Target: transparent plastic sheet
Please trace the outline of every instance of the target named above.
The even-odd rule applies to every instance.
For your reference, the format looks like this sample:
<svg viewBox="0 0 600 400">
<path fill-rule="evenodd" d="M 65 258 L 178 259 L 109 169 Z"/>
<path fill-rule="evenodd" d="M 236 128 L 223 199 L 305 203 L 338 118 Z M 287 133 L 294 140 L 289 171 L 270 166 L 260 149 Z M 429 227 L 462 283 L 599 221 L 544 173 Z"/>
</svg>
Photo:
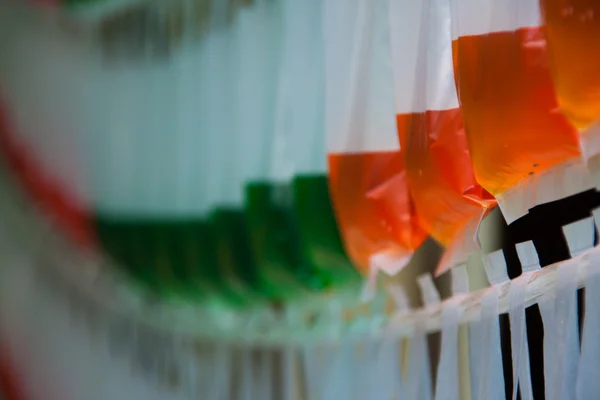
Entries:
<svg viewBox="0 0 600 400">
<path fill-rule="evenodd" d="M 517 396 L 517 392 L 520 392 L 522 400 L 532 400 L 533 398 L 529 357 L 529 350 L 527 336 L 525 314 L 525 305 L 527 285 L 533 272 L 540 268 L 536 250 L 532 241 L 517 244 L 517 251 L 522 268 L 522 274 L 518 277 L 512 280 L 509 291 L 509 314 L 511 334 L 511 354 L 513 369 L 513 390 L 512 399 L 516 400 Z"/>
<path fill-rule="evenodd" d="M 545 362 L 555 366 L 556 370 L 553 375 L 546 375 L 556 377 L 553 381 L 553 387 L 545 389 L 558 399 L 565 398 L 576 398 L 576 385 L 580 355 L 577 294 L 577 289 L 580 277 L 580 270 L 584 263 L 580 255 L 594 247 L 594 238 L 595 228 L 593 216 L 583 220 L 572 223 L 563 227 L 564 233 L 572 259 L 560 266 L 557 273 L 556 296 L 554 303 L 555 320 L 553 325 L 547 325 L 544 320 L 544 325 L 557 327 L 551 331 L 557 341 L 553 349 L 553 353 L 545 354 Z"/>
<path fill-rule="evenodd" d="M 407 398 L 413 400 L 433 400 L 431 376 L 427 339 L 424 327 L 418 326 L 409 342 L 409 357 L 406 387 Z"/>
<path fill-rule="evenodd" d="M 372 256 L 383 252 L 402 266 L 409 261 L 413 252 L 424 240 L 425 234 L 418 226 L 407 183 L 403 159 L 398 140 L 394 120 L 394 101 L 393 90 L 388 83 L 392 81 L 387 14 L 387 1 L 346 0 L 335 0 L 324 3 L 325 71 L 325 115 L 328 146 L 330 191 L 346 250 L 360 271 L 367 275 Z"/>
<path fill-rule="evenodd" d="M 478 215 L 465 222 L 457 231 L 453 239 L 446 248 L 435 270 L 434 274 L 436 277 L 456 266 L 464 266 L 468 264 L 470 257 L 476 256 L 481 253 L 481 244 L 479 238 L 479 228 L 484 218 L 487 214 L 487 210 L 480 210 Z"/>
<path fill-rule="evenodd" d="M 556 355 L 545 360 L 555 365 L 556 371 L 552 376 L 556 376 L 551 392 L 557 398 L 575 398 L 575 385 L 578 373 L 579 347 L 579 337 L 577 315 L 577 297 L 578 269 L 572 264 L 566 264 L 558 268 L 555 309 L 555 325 L 557 329 L 554 333 L 557 338 L 557 345 L 554 350 Z"/>
<path fill-rule="evenodd" d="M 478 185 L 474 177 L 454 80 L 450 18 L 450 2 L 442 0 L 392 0 L 390 4 L 390 17 L 391 45 L 394 74 L 396 109 L 399 141 L 403 150 L 406 171 L 420 226 L 443 246 L 453 245 L 456 261 L 464 262 L 472 249 L 458 249 L 466 245 L 459 236 L 464 226 L 473 221 L 477 224 L 484 210 L 495 205 L 494 198 Z M 452 267 L 447 264 L 439 274 Z"/>
<path fill-rule="evenodd" d="M 452 0 L 453 50 L 460 103 L 467 129 L 466 133 L 476 179 L 482 186 L 496 197 L 505 217 L 509 223 L 526 214 L 530 208 L 542 203 L 557 200 L 593 188 L 593 183 L 580 158 L 579 143 L 576 132 L 558 108 L 548 63 L 545 39 L 542 33 L 538 0 Z"/>
<path fill-rule="evenodd" d="M 321 399 L 340 398 L 352 398 L 355 383 L 352 374 L 354 368 L 353 359 L 357 344 L 355 340 L 349 339 L 344 339 L 335 344 L 328 344 L 329 351 L 326 353 L 328 359 L 324 360 L 327 366 L 325 370 L 323 371 L 325 375 L 320 383 L 320 390 L 315 398 Z"/>
<path fill-rule="evenodd" d="M 302 347 L 302 363 L 305 376 L 305 389 L 307 398 L 312 398 L 319 399 L 322 392 L 327 381 L 323 375 L 328 371 L 325 365 L 327 359 L 333 358 L 335 354 L 334 350 L 323 344 L 308 344 Z"/>
<path fill-rule="evenodd" d="M 297 362 L 298 358 L 298 352 L 296 348 L 291 346 L 283 348 L 283 359 L 282 390 L 283 393 L 282 400 L 295 400 L 298 388 L 296 383 L 298 376 Z"/>
<path fill-rule="evenodd" d="M 373 399 L 381 400 L 393 398 L 405 398 L 404 386 L 400 361 L 402 355 L 400 351 L 399 340 L 394 338 L 383 338 L 378 345 L 377 354 L 377 363 L 372 372 L 373 376 L 372 392 Z M 380 379 L 384 376 L 390 377 L 387 379 Z"/>
<path fill-rule="evenodd" d="M 229 379 L 232 367 L 232 350 L 227 344 L 216 344 L 212 350 L 213 358 L 204 371 L 212 378 L 212 382 L 208 382 L 207 387 L 211 389 L 207 394 L 207 399 L 216 400 L 224 398 L 229 398 L 230 385 Z M 212 372 L 212 377 L 208 374 Z"/>
<path fill-rule="evenodd" d="M 505 399 L 505 391 L 501 349 L 500 328 L 498 316 L 501 286 L 509 281 L 503 251 L 499 250 L 485 256 L 485 270 L 491 286 L 481 300 L 481 314 L 479 319 L 471 323 L 469 327 L 470 347 L 470 353 L 471 393 L 474 399 L 483 399 L 498 400 Z"/>
<path fill-rule="evenodd" d="M 404 339 L 399 339 L 395 334 L 393 328 L 388 327 L 383 333 L 379 345 L 377 361 L 376 375 L 379 379 L 383 376 L 391 377 L 382 385 L 380 381 L 377 385 L 382 399 L 395 398 L 406 399 L 409 393 L 408 373 L 403 365 L 407 358 L 407 341 Z M 408 297 L 404 287 L 399 284 L 391 283 L 386 287 L 395 307 L 396 313 L 400 315 L 404 315 L 409 313 L 411 309 Z"/>
<path fill-rule="evenodd" d="M 452 291 L 452 298 L 446 302 L 442 314 L 442 337 L 440 357 L 437 367 L 437 378 L 435 388 L 435 400 L 457 400 L 465 394 L 460 394 L 459 361 L 459 329 L 460 319 L 463 312 L 461 304 L 465 294 L 469 292 L 468 283 L 468 277 L 466 273 L 466 266 L 461 266 L 451 269 L 453 290 Z"/>
<path fill-rule="evenodd" d="M 579 347 L 579 337 L 577 315 L 577 288 L 579 277 L 579 271 L 582 261 L 579 255 L 585 251 L 591 249 L 594 243 L 594 227 L 593 218 L 591 217 L 565 226 L 563 229 L 572 258 L 559 266 L 557 273 L 555 292 L 549 299 L 540 301 L 539 306 L 544 326 L 544 375 L 553 379 L 545 379 L 545 390 L 547 398 L 552 399 L 575 398 L 575 385 L 578 373 Z"/>
<path fill-rule="evenodd" d="M 253 354 L 254 350 L 249 346 L 236 346 L 236 358 L 237 374 L 234 375 L 234 379 L 236 383 L 233 393 L 234 398 L 241 400 L 251 400 L 255 398 L 255 382 L 254 375 Z"/>
<path fill-rule="evenodd" d="M 585 277 L 585 313 L 582 337 L 581 350 L 581 356 L 579 360 L 577 381 L 575 387 L 578 400 L 592 398 L 598 393 L 600 393 L 600 383 L 597 372 L 600 367 L 600 360 L 598 356 L 600 353 L 600 335 L 597 334 L 600 330 L 600 312 L 598 309 L 600 302 L 600 254 L 596 248 L 589 254 L 589 262 Z M 594 216 L 597 227 L 600 222 L 598 211 L 594 211 Z"/>
<path fill-rule="evenodd" d="M 372 342 L 367 338 L 362 338 L 358 341 L 358 345 L 353 354 L 353 359 L 350 365 L 351 373 L 347 376 L 352 384 L 353 397 L 359 399 L 374 396 L 371 386 L 371 381 L 376 382 L 376 380 L 372 379 L 373 369 L 375 365 L 375 359 L 376 353 Z"/>
<path fill-rule="evenodd" d="M 502 368 L 502 359 L 500 339 L 500 329 L 498 319 L 498 290 L 494 288 L 486 296 L 482 302 L 481 319 L 471 324 L 469 332 L 471 340 L 471 372 L 472 394 L 473 398 L 480 399 L 500 400 L 505 398 L 504 378 Z"/>
<path fill-rule="evenodd" d="M 427 340 L 427 333 L 425 325 L 425 321 L 418 321 L 414 331 L 409 340 L 408 350 L 409 354 L 408 360 L 408 369 L 406 377 L 406 387 L 405 391 L 408 399 L 417 400 L 433 400 L 433 390 L 429 354 Z M 435 287 L 430 275 L 426 274 L 419 277 L 418 282 L 421 292 L 421 296 L 426 307 L 432 305 L 439 303 L 440 299 L 439 293 Z"/>
<path fill-rule="evenodd" d="M 272 350 L 268 349 L 259 349 L 258 368 L 256 379 L 257 383 L 257 391 L 256 397 L 259 399 L 270 399 L 274 398 L 273 393 L 273 385 L 272 378 L 274 373 L 273 366 Z"/>
</svg>

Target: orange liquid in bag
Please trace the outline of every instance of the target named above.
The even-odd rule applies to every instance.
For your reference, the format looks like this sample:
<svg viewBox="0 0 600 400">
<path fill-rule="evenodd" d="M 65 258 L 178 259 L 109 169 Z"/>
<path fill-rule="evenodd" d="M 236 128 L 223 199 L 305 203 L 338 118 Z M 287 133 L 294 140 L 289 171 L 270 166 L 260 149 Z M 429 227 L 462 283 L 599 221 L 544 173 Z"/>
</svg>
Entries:
<svg viewBox="0 0 600 400">
<path fill-rule="evenodd" d="M 419 227 L 415 212 L 414 204 L 409 192 L 403 157 L 401 151 L 386 151 L 365 153 L 329 154 L 329 181 L 332 200 L 335 206 L 336 216 L 346 250 L 353 261 L 362 272 L 367 273 L 370 256 L 382 252 L 401 257 L 406 256 L 420 246 L 427 234 Z"/>
<path fill-rule="evenodd" d="M 546 32 L 551 66 L 559 104 L 561 109 L 576 127 L 583 130 L 600 118 L 600 0 L 540 0 L 546 25 Z"/>
<path fill-rule="evenodd" d="M 419 220 L 423 228 L 442 245 L 446 246 L 453 240 L 460 229 L 469 221 L 482 215 L 484 209 L 495 205 L 495 200 L 476 183 L 471 164 L 471 160 L 467 146 L 460 109 L 449 109 L 449 110 L 397 115 L 397 121 L 400 140 L 405 156 L 406 169 Z"/>
<path fill-rule="evenodd" d="M 474 36 L 461 36 L 454 45 L 459 94 L 475 176 L 478 182 L 492 194 L 499 195 L 528 176 L 580 154 L 576 132 L 558 108 L 547 59 L 545 40 L 541 28 L 523 28 L 516 31 L 492 33 Z"/>
</svg>

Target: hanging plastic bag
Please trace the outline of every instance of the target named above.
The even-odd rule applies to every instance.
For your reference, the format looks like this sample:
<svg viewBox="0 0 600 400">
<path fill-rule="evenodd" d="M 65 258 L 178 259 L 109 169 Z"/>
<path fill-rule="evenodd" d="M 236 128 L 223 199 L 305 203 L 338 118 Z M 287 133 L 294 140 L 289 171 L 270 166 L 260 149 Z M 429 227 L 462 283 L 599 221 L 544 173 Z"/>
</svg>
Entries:
<svg viewBox="0 0 600 400">
<path fill-rule="evenodd" d="M 600 11 L 600 4 L 593 0 L 574 0 L 558 1 L 540 0 L 543 13 L 548 44 L 551 68 L 554 76 L 558 102 L 562 111 L 578 129 L 584 130 L 600 119 L 600 98 L 594 89 L 600 87 L 600 79 L 596 72 L 600 67 L 599 48 L 596 39 L 600 31 L 600 21 L 597 16 Z"/>
<path fill-rule="evenodd" d="M 580 132 L 582 143 L 582 151 L 595 178 L 597 187 L 599 182 L 600 138 L 600 98 L 599 94 L 600 82 L 597 72 L 600 68 L 599 45 L 596 39 L 600 33 L 600 3 L 593 0 L 576 0 L 556 1 L 540 0 L 544 20 L 550 59 L 550 64 L 556 90 L 557 99 L 561 110 Z"/>
<path fill-rule="evenodd" d="M 474 177 L 454 80 L 451 46 L 450 5 L 447 0 L 391 0 L 390 5 L 390 26 L 396 100 L 398 135 L 403 151 L 407 176 L 421 227 L 442 245 L 447 246 L 462 239 L 459 235 L 470 235 L 474 246 L 476 229 L 485 211 L 496 204 L 494 198 L 478 185 Z M 455 257 L 466 261 L 470 248 L 462 247 L 462 257 L 455 253 Z M 439 274 L 453 265 L 440 265 Z M 470 232 L 462 232 L 468 227 Z"/>
<path fill-rule="evenodd" d="M 271 89 L 265 100 L 268 111 L 263 115 L 271 116 L 262 132 L 266 135 L 261 147 L 254 151 L 262 162 L 259 173 L 246 187 L 246 201 L 245 212 L 254 256 L 261 275 L 269 292 L 274 300 L 284 300 L 308 294 L 308 292 L 323 288 L 312 270 L 303 260 L 296 217 L 293 206 L 293 188 L 291 182 L 293 167 L 289 151 L 289 135 L 295 121 L 287 124 L 283 123 L 291 100 L 285 96 L 283 84 L 298 81 L 305 84 L 303 77 L 289 60 L 290 49 L 301 50 L 293 47 L 297 36 L 303 34 L 289 24 L 289 15 L 297 5 L 300 11 L 311 4 L 291 1 L 284 1 L 280 4 L 270 6 L 273 17 L 271 23 L 274 27 L 278 25 L 280 34 L 267 33 L 270 40 L 262 39 L 261 43 L 270 43 L 262 57 L 277 57 L 277 73 L 266 77 L 260 85 L 266 85 Z M 303 101 L 316 101 L 313 97 Z M 248 67 L 242 63 L 242 68 Z"/>
<path fill-rule="evenodd" d="M 216 205 L 211 214 L 211 222 L 214 228 L 219 267 L 222 278 L 229 288 L 245 302 L 277 297 L 273 286 L 266 282 L 257 264 L 245 210 L 244 187 L 250 182 L 264 178 L 264 172 L 268 167 L 272 101 L 274 90 L 270 78 L 275 75 L 277 66 L 277 55 L 274 49 L 277 32 L 272 8 L 262 0 L 251 5 L 238 8 L 234 2 L 227 4 L 227 24 L 219 29 L 226 32 L 226 40 L 215 46 L 215 52 L 225 52 L 229 57 L 215 74 L 222 74 L 226 82 L 214 86 L 214 95 L 219 96 L 226 91 L 221 103 L 209 105 L 209 118 L 214 119 L 215 136 L 220 135 L 211 156 L 216 167 L 211 173 L 211 183 L 217 192 Z M 233 158 L 222 157 L 229 153 Z"/>
<path fill-rule="evenodd" d="M 227 91 L 216 93 L 215 82 L 224 86 L 230 77 L 224 75 L 228 61 L 226 50 L 217 49 L 227 38 L 227 33 L 213 29 L 223 23 L 223 13 L 216 9 L 210 21 L 213 30 L 201 42 L 192 40 L 158 65 L 151 52 L 146 59 L 108 62 L 104 52 L 101 72 L 105 80 L 97 84 L 107 104 L 95 112 L 98 122 L 96 131 L 90 133 L 91 147 L 97 150 L 93 171 L 102 171 L 102 155 L 110 159 L 107 172 L 89 177 L 98 189 L 95 222 L 104 248 L 120 262 L 151 283 L 154 288 L 178 282 L 172 289 L 184 290 L 186 296 L 222 292 L 225 285 L 219 270 L 213 228 L 207 219 L 209 212 L 217 200 L 211 176 L 218 166 L 210 156 L 216 142 L 214 133 L 220 120 L 210 120 L 204 112 L 210 103 L 223 104 Z M 163 25 L 168 25 L 170 9 L 160 9 Z M 181 28 L 190 40 L 193 27 L 187 25 Z M 158 40 L 150 34 L 150 40 Z"/>
<path fill-rule="evenodd" d="M 300 246 L 302 266 L 298 270 L 310 278 L 310 288 L 343 287 L 350 282 L 357 281 L 359 276 L 344 251 L 332 207 L 328 189 L 324 123 L 324 52 L 322 35 L 323 15 L 323 6 L 320 0 L 301 1 L 283 0 L 282 5 L 283 24 L 285 43 L 282 47 L 282 72 L 279 77 L 276 125 L 276 138 L 272 145 L 274 158 L 272 170 L 283 176 L 288 175 L 293 179 L 292 206 L 294 223 Z"/>
<path fill-rule="evenodd" d="M 546 42 L 540 22 L 539 0 L 452 0 L 453 45 L 459 96 L 475 175 L 478 183 L 496 197 L 505 217 L 509 223 L 524 215 L 536 205 L 557 200 L 587 190 L 593 186 L 585 168 L 581 165 L 577 134 L 558 107 L 547 58 Z"/>
<path fill-rule="evenodd" d="M 387 17 L 387 1 L 348 0 L 333 0 L 325 3 L 325 46 L 326 130 L 328 138 L 329 184 L 338 222 L 347 252 L 361 272 L 367 273 L 372 257 L 383 254 L 387 265 L 395 265 L 394 271 L 405 265 L 426 236 L 419 226 L 408 187 L 406 173 L 394 122 L 394 99 L 390 61 L 389 35 Z"/>
</svg>

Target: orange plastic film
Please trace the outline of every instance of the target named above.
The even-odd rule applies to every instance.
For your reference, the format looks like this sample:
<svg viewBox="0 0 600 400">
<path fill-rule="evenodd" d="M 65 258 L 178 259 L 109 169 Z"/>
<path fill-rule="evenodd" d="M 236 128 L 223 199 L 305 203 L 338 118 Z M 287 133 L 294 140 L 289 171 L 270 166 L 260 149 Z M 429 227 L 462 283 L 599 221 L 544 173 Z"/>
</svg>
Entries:
<svg viewBox="0 0 600 400">
<path fill-rule="evenodd" d="M 591 182 L 585 169 L 580 167 L 578 138 L 575 130 L 559 109 L 548 63 L 546 41 L 541 24 L 538 0 L 452 0 L 452 22 L 459 97 L 464 117 L 469 148 L 477 181 L 498 199 L 505 217 L 509 222 L 527 213 L 528 209 L 538 204 L 556 200 L 589 189 Z"/>
<path fill-rule="evenodd" d="M 330 191 L 346 250 L 362 272 L 366 272 L 374 255 L 386 255 L 385 260 L 394 260 L 398 269 L 409 260 L 413 252 L 423 241 L 426 235 L 419 227 L 413 202 L 410 196 L 404 163 L 396 131 L 389 40 L 388 9 L 387 0 L 331 0 L 324 3 L 326 122 Z"/>
<path fill-rule="evenodd" d="M 495 206 L 495 199 L 477 184 L 473 172 L 456 91 L 453 65 L 449 2 L 442 0 L 390 0 L 390 24 L 394 74 L 398 134 L 405 157 L 406 169 L 420 224 L 437 241 L 446 246 L 455 240 L 459 231 L 470 221 L 474 219 L 478 222 L 486 208 Z"/>
</svg>

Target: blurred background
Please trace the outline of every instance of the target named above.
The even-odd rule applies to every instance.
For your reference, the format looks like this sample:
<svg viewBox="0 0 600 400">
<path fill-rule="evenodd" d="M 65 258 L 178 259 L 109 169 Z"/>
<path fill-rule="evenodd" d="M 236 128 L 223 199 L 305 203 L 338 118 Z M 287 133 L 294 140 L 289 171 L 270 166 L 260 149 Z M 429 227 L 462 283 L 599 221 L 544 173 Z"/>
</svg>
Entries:
<svg viewBox="0 0 600 400">
<path fill-rule="evenodd" d="M 597 121 L 600 117 L 598 4 L 593 0 L 0 0 L 0 355 L 1 383 L 6 400 L 100 399 L 426 399 L 583 398 L 596 390 L 592 379 L 572 371 L 578 362 L 593 304 L 572 266 L 573 287 L 556 295 L 560 282 L 556 277 L 535 296 L 523 289 L 522 299 L 511 291 L 540 267 L 556 268 L 598 244 L 592 213 L 599 206 Z M 491 315 L 483 315 L 482 299 L 495 297 Z M 505 272 L 511 283 L 493 281 Z M 593 371 L 594 360 L 586 359 L 585 371 Z M 517 320 L 524 332 L 511 330 Z"/>
</svg>

